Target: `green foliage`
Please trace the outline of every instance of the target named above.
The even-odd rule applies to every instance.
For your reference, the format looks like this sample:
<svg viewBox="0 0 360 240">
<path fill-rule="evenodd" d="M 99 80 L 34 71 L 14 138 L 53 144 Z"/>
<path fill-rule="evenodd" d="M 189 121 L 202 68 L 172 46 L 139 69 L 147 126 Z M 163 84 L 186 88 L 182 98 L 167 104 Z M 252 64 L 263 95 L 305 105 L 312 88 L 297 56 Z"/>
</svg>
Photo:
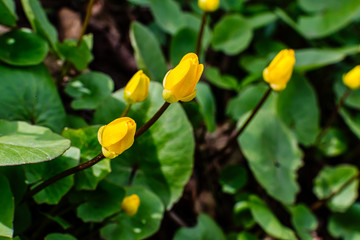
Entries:
<svg viewBox="0 0 360 240">
<path fill-rule="evenodd" d="M 71 105 L 73 109 L 94 109 L 106 99 L 112 92 L 114 88 L 114 84 L 111 78 L 107 75 L 100 72 L 87 72 L 72 79 L 66 86 L 65 92 L 69 95 L 76 99 L 72 101 Z"/>
<path fill-rule="evenodd" d="M 197 86 L 197 100 L 199 104 L 200 108 L 200 112 L 202 113 L 207 129 L 209 132 L 213 132 L 216 128 L 216 121 L 215 117 L 216 113 L 216 109 L 215 100 L 210 88 L 207 84 L 200 82 Z"/>
<path fill-rule="evenodd" d="M 62 137 L 52 132 L 48 128 L 37 126 L 33 126 L 24 122 L 12 122 L 4 120 L 0 120 L 0 152 L 1 156 L 0 162 L 0 166 L 9 165 L 14 165 L 34 163 L 52 160 L 65 152 L 70 146 L 70 142 Z"/>
<path fill-rule="evenodd" d="M 0 118 L 11 120 L 21 120 L 30 122 L 39 125 L 47 127 L 56 132 L 60 132 L 63 128 L 65 124 L 65 112 L 53 80 L 45 66 L 41 64 L 33 67 L 21 68 L 14 68 L 0 64 L 1 79 L 0 80 L 0 107 Z"/>
<path fill-rule="evenodd" d="M 143 187 L 134 185 L 130 187 L 125 188 L 127 195 L 136 194 L 140 197 L 140 205 L 137 213 L 133 216 L 128 216 L 123 213 L 114 218 L 114 222 L 110 223 L 101 229 L 101 236 L 106 240 L 115 240 L 119 239 L 126 240 L 133 240 L 144 239 L 149 236 L 156 232 L 160 226 L 161 220 L 164 212 L 164 208 L 162 202 L 155 194 Z"/>
<path fill-rule="evenodd" d="M 172 104 L 169 108 L 155 124 L 145 133 L 135 141 L 133 146 L 116 159 L 112 161 L 112 171 L 107 179 L 113 183 L 127 185 L 130 177 L 132 167 L 136 165 L 138 169 L 133 180 L 133 184 L 145 186 L 152 190 L 162 200 L 165 207 L 170 208 L 174 202 L 176 202 L 182 194 L 183 188 L 190 176 L 193 165 L 194 141 L 192 133 L 192 128 L 184 112 L 179 104 Z M 151 82 L 149 92 L 153 93 L 143 103 L 135 104 L 130 110 L 128 116 L 134 119 L 138 126 L 142 126 L 160 107 L 164 101 L 162 98 L 162 88 L 159 83 Z M 98 123 L 107 123 L 121 114 L 126 104 L 123 98 L 123 91 L 117 91 L 100 105 L 95 113 L 94 120 Z M 186 145 L 182 144 L 186 141 Z"/>
<path fill-rule="evenodd" d="M 162 81 L 163 78 L 167 70 L 165 59 L 161 51 L 160 46 L 156 38 L 152 32 L 145 26 L 138 22 L 134 22 L 131 24 L 130 35 L 131 43 L 134 49 L 135 53 L 135 57 L 139 69 L 142 69 L 150 75 L 151 80 Z M 143 40 L 146 39 L 146 41 Z M 151 49 L 151 51 L 148 50 Z"/>
<path fill-rule="evenodd" d="M 175 235 L 174 240 L 224 240 L 226 239 L 220 227 L 208 216 L 204 214 L 200 214 L 198 218 L 198 222 L 196 226 L 192 228 L 182 228 L 177 231 Z"/>
<path fill-rule="evenodd" d="M 15 11 L 15 3 L 11 0 L 1 0 L 0 3 L 0 23 L 3 25 L 8 26 L 12 26 L 12 27 L 16 26 L 17 15 Z"/>
<path fill-rule="evenodd" d="M 301 239 L 306 240 L 312 240 L 313 238 L 311 232 L 316 230 L 316 229 L 318 225 L 316 217 L 312 214 L 312 213 L 306 206 L 301 204 L 296 206 L 291 209 L 292 218 L 291 220 L 294 227 Z"/>
<path fill-rule="evenodd" d="M 5 237 L 12 238 L 13 234 L 13 227 L 14 205 L 14 201 L 10 187 L 9 183 L 6 177 L 2 176 L 0 176 L 0 190 L 1 194 L 0 203 L 2 207 L 1 206 L 0 215 L 0 237 Z"/>
<path fill-rule="evenodd" d="M 355 240 L 359 238 L 360 236 L 360 227 L 358 223 L 360 220 L 360 204 L 358 203 L 357 203 L 353 205 L 344 213 L 334 213 L 330 218 L 328 226 L 328 229 L 332 236 L 336 238 L 340 238 L 340 237 L 345 240 Z"/>
<path fill-rule="evenodd" d="M 222 188 L 223 192 L 232 194 L 236 193 L 239 189 L 245 185 L 247 180 L 247 174 L 246 169 L 241 166 L 235 165 L 230 165 L 228 166 L 222 170 L 219 181 L 222 186 Z"/>
</svg>

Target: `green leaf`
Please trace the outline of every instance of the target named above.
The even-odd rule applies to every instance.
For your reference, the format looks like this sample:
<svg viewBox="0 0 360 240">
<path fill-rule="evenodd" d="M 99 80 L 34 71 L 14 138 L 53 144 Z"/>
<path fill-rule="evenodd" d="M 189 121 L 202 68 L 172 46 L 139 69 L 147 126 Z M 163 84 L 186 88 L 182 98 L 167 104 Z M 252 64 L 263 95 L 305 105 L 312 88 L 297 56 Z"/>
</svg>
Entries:
<svg viewBox="0 0 360 240">
<path fill-rule="evenodd" d="M 22 5 L 27 18 L 35 32 L 42 36 L 43 37 L 47 40 L 54 51 L 56 52 L 56 43 L 58 40 L 57 32 L 55 28 L 49 21 L 43 8 L 38 0 L 21 0 Z"/>
<path fill-rule="evenodd" d="M 211 132 L 215 131 L 216 127 L 216 118 L 215 120 L 216 113 L 216 109 L 215 100 L 210 87 L 206 83 L 200 82 L 197 85 L 197 94 L 196 99 L 200 106 L 200 111 L 204 118 L 207 130 L 207 131 Z"/>
<path fill-rule="evenodd" d="M 108 217 L 116 213 L 121 211 L 121 207 L 122 201 L 125 195 L 125 191 L 123 187 L 118 186 L 105 182 L 101 182 L 95 191 L 91 192 L 85 193 L 84 199 L 84 203 L 81 204 L 77 209 L 77 216 L 85 222 L 102 222 Z"/>
<path fill-rule="evenodd" d="M 339 165 L 335 167 L 324 167 L 315 179 L 314 184 L 313 190 L 316 196 L 320 199 L 325 199 L 335 194 L 331 199 L 328 205 L 331 210 L 339 212 L 343 212 L 347 210 L 353 203 L 358 197 L 358 191 L 359 181 L 356 176 L 359 174 L 358 170 L 355 166 L 349 165 Z"/>
<path fill-rule="evenodd" d="M 160 225 L 164 212 L 164 208 L 161 201 L 155 194 L 143 187 L 139 186 L 132 186 L 126 188 L 127 195 L 136 194 L 140 197 L 140 205 L 137 213 L 133 216 L 128 216 L 123 212 L 114 219 L 116 223 L 111 223 L 101 229 L 100 233 L 102 238 L 106 240 L 137 240 L 144 239 L 152 235 L 159 229 Z"/>
<path fill-rule="evenodd" d="M 69 234 L 53 233 L 49 234 L 45 237 L 45 240 L 78 240 L 75 237 Z"/>
<path fill-rule="evenodd" d="M 247 72 L 255 74 L 260 73 L 266 68 L 268 64 L 271 60 L 270 58 L 256 56 L 250 55 L 242 55 L 239 62 L 239 65 L 247 71 Z"/>
<path fill-rule="evenodd" d="M 347 56 L 343 53 L 339 51 L 330 49 L 300 49 L 295 51 L 296 62 L 295 67 L 297 69 L 305 71 L 323 67 L 324 66 L 340 62 L 341 61 Z"/>
<path fill-rule="evenodd" d="M 340 109 L 340 114 L 352 132 L 359 138 L 360 138 L 360 114 L 357 113 L 353 114 L 352 114 L 343 107 L 344 108 Z"/>
<path fill-rule="evenodd" d="M 247 183 L 247 172 L 245 168 L 241 166 L 237 165 L 228 165 L 228 166 L 224 168 L 221 172 L 219 181 L 222 186 L 222 188 L 223 192 L 231 194 L 234 194 Z"/>
<path fill-rule="evenodd" d="M 170 59 L 173 66 L 176 66 L 184 55 L 190 52 L 195 52 L 195 48 L 197 43 L 197 31 L 194 30 L 189 28 L 183 28 L 174 35 L 171 41 L 170 48 Z"/>
<path fill-rule="evenodd" d="M 80 149 L 81 153 L 80 159 L 80 163 L 86 162 L 90 160 L 96 156 L 101 152 L 101 147 L 99 143 L 97 137 L 97 133 L 100 126 L 91 126 L 78 129 L 65 129 L 62 134 L 66 138 L 71 140 L 72 145 Z M 93 166 L 83 171 L 79 172 L 75 175 L 75 186 L 77 190 L 95 190 L 99 182 L 103 179 L 111 172 L 110 161 L 109 159 L 104 159 Z"/>
<path fill-rule="evenodd" d="M 77 110 L 80 109 L 94 109 L 107 97 L 111 94 L 114 88 L 114 84 L 111 78 L 107 75 L 103 73 L 99 72 L 87 72 L 72 79 L 67 85 L 65 89 L 65 92 L 74 98 L 71 104 L 72 108 Z"/>
<path fill-rule="evenodd" d="M 186 27 L 189 28 L 198 33 L 199 30 L 202 22 L 201 18 L 199 15 L 188 13 L 190 12 L 184 12 L 183 15 L 185 19 L 186 23 Z M 203 48 L 207 48 L 211 41 L 211 34 L 212 36 L 211 30 L 208 24 L 206 24 L 204 30 L 202 41 L 202 46 Z M 195 44 L 194 47 L 195 49 Z"/>
<path fill-rule="evenodd" d="M 346 98 L 345 103 L 346 106 L 353 108 L 357 110 L 360 110 L 360 89 L 356 89 L 358 90 L 351 90 L 351 91 L 348 97 Z M 334 88 L 333 88 L 336 95 L 338 102 L 346 91 L 347 87 L 344 84 L 342 80 L 339 79 L 335 81 Z"/>
<path fill-rule="evenodd" d="M 11 165 L 16 165 L 30 163 L 35 163 L 52 160 L 65 152 L 70 146 L 70 142 L 62 137 L 52 132 L 47 128 L 38 126 L 33 126 L 24 122 L 11 122 L 4 120 L 0 120 L 0 155 L 2 156 L 0 159 L 0 166 Z"/>
<path fill-rule="evenodd" d="M 360 5 L 358 0 L 343 0 L 339 6 L 320 13 L 315 15 L 305 16 L 300 16 L 298 23 L 299 30 L 307 37 L 313 39 L 318 38 L 322 38 L 327 36 L 338 31 L 346 26 L 356 18 L 360 12 Z"/>
<path fill-rule="evenodd" d="M 294 240 L 298 239 L 295 236 L 294 232 L 290 229 L 282 225 L 276 217 L 269 209 L 266 205 L 259 197 L 255 195 L 251 195 L 249 198 L 249 203 L 251 211 L 252 214 L 257 223 L 261 226 L 264 231 L 268 234 L 279 239 L 288 240 Z"/>
<path fill-rule="evenodd" d="M 177 231 L 175 235 L 174 240 L 224 240 L 226 239 L 224 234 L 221 229 L 212 218 L 202 213 L 201 213 L 198 218 L 198 222 L 196 226 L 191 228 L 181 228 Z"/>
<path fill-rule="evenodd" d="M 13 230 L 14 208 L 14 201 L 10 186 L 8 181 L 6 177 L 2 176 L 0 176 L 0 194 L 1 192 L 0 204 L 1 208 L 0 209 L 0 237 L 5 237 L 12 238 L 13 234 Z"/>
<path fill-rule="evenodd" d="M 151 80 L 162 81 L 167 71 L 168 71 L 165 59 L 163 55 L 159 44 L 156 38 L 152 32 L 145 26 L 138 22 L 133 22 L 130 27 L 130 38 L 132 46 L 135 52 L 135 58 L 139 69 L 143 69 L 146 73 L 150 74 Z"/>
<path fill-rule="evenodd" d="M 226 110 L 226 114 L 231 117 L 235 120 L 237 121 L 247 113 L 253 110 L 258 103 L 261 99 L 261 98 L 265 93 L 268 88 L 265 84 L 258 84 L 256 85 L 251 85 L 245 88 L 241 91 L 238 94 L 235 98 L 231 99 L 228 105 Z"/>
<path fill-rule="evenodd" d="M 234 214 L 234 218 L 236 225 L 237 225 L 244 228 L 245 229 L 249 229 L 253 227 L 256 223 L 251 213 L 248 201 L 249 194 L 242 192 L 241 193 L 236 195 L 236 199 L 237 201 L 235 205 L 233 210 Z"/>
<path fill-rule="evenodd" d="M 1 79 L 0 80 L 0 118 L 11 120 L 22 120 L 26 121 L 49 128 L 56 132 L 60 132 L 63 128 L 65 124 L 65 112 L 55 84 L 48 71 L 44 65 L 40 65 L 32 67 L 22 68 L 14 68 L 6 66 L 0 64 Z"/>
<path fill-rule="evenodd" d="M 235 77 L 228 75 L 221 75 L 220 70 L 214 67 L 207 66 L 205 69 L 205 73 L 204 73 L 206 78 L 209 82 L 222 89 L 233 90 L 237 90 L 239 89 L 239 85 L 237 80 Z"/>
<path fill-rule="evenodd" d="M 288 128 L 286 128 L 280 119 L 265 105 L 257 114 L 243 133 L 238 140 L 242 150 L 257 181 L 264 187 L 268 194 L 284 204 L 292 204 L 295 200 L 295 196 L 299 189 L 298 183 L 296 182 L 297 174 L 297 170 L 302 164 L 302 151 L 298 148 L 296 140 Z"/>
<path fill-rule="evenodd" d="M 80 152 L 78 148 L 72 147 L 61 156 L 49 162 L 35 164 L 24 166 L 26 176 L 28 184 L 32 184 L 36 183 L 34 187 L 37 185 L 59 173 L 78 165 L 80 157 Z M 35 201 L 39 204 L 45 203 L 50 204 L 58 204 L 62 197 L 70 190 L 74 183 L 74 177 L 75 176 L 71 175 L 52 184 L 41 191 L 34 196 Z"/>
<path fill-rule="evenodd" d="M 248 19 L 250 26 L 254 29 L 259 28 L 270 24 L 276 20 L 277 18 L 276 14 L 275 14 L 271 12 L 264 12 L 257 14 Z"/>
<path fill-rule="evenodd" d="M 299 6 L 304 10 L 308 12 L 314 12 L 323 11 L 328 9 L 332 9 L 336 8 L 341 7 L 342 2 L 340 2 L 337 0 L 319 0 L 315 1 L 309 0 L 297 0 Z"/>
<path fill-rule="evenodd" d="M 340 155 L 346 152 L 347 148 L 347 141 L 346 137 L 344 133 L 338 129 L 334 128 L 330 128 L 321 140 L 319 145 L 318 146 L 319 148 L 326 156 L 333 157 Z"/>
<path fill-rule="evenodd" d="M 359 226 L 360 218 L 360 203 L 355 203 L 344 213 L 333 213 L 330 218 L 328 226 L 328 230 L 332 236 L 336 238 L 340 238 L 344 240 L 356 240 L 360 239 L 360 224 Z"/>
<path fill-rule="evenodd" d="M 184 16 L 181 11 L 181 9 L 179 5 L 176 1 L 172 0 L 149 0 L 150 6 L 150 8 L 154 16 L 156 23 L 166 32 L 173 35 L 174 34 L 183 27 L 185 26 L 185 21 Z"/>
<path fill-rule="evenodd" d="M 42 62 L 46 56 L 48 52 L 48 46 L 46 41 L 42 38 L 33 32 L 29 29 L 24 28 L 10 31 L 0 36 L 0 59 L 6 63 L 17 66 L 23 66 L 36 65 Z"/>
<path fill-rule="evenodd" d="M 243 232 L 238 235 L 236 240 L 259 240 L 256 236 L 250 233 L 246 232 Z"/>
<path fill-rule="evenodd" d="M 301 204 L 299 204 L 292 208 L 291 209 L 291 221 L 301 239 L 304 240 L 313 240 L 313 237 L 311 233 L 313 231 L 315 231 L 318 225 L 316 217 L 312 214 L 312 213 L 305 205 Z"/>
<path fill-rule="evenodd" d="M 79 46 L 77 46 L 77 41 L 72 39 L 67 39 L 62 43 L 57 43 L 57 47 L 59 52 L 63 55 L 64 58 L 70 62 L 75 66 L 77 70 L 81 71 L 87 68 L 89 63 L 93 60 L 93 56 L 91 50 L 91 46 L 87 43 L 87 39 L 84 37 L 81 42 Z M 91 43 L 92 41 L 92 35 L 87 35 L 91 37 Z"/>
<path fill-rule="evenodd" d="M 116 159 L 112 161 L 112 171 L 107 179 L 114 183 L 127 185 L 132 170 L 132 166 L 136 165 L 138 169 L 134 177 L 133 183 L 139 185 L 145 186 L 149 188 L 161 198 L 165 206 L 169 208 L 179 199 L 183 192 L 183 188 L 189 179 L 192 171 L 193 165 L 194 144 L 193 131 L 185 113 L 179 103 L 172 104 L 153 126 L 140 137 L 136 139 L 133 146 L 122 154 Z M 162 105 L 164 102 L 162 95 L 163 88 L 160 83 L 150 82 L 149 97 L 142 103 L 134 104 L 131 108 L 128 116 L 134 119 L 138 128 L 151 118 Z M 96 111 L 94 117 L 95 122 L 104 124 L 109 122 L 118 117 L 123 110 L 126 104 L 123 99 L 123 89 L 116 92 L 103 103 Z"/>
<path fill-rule="evenodd" d="M 245 18 L 240 15 L 236 14 L 227 15 L 220 20 L 215 26 L 213 31 L 212 46 L 215 50 L 219 51 L 223 51 L 225 53 L 229 55 L 235 55 L 246 49 L 250 43 L 253 36 L 252 29 L 250 24 Z"/>
<path fill-rule="evenodd" d="M 15 2 L 12 0 L 0 0 L 0 24 L 7 26 L 15 27 L 16 25 L 16 21 L 18 17 L 17 17 L 15 9 Z"/>
<path fill-rule="evenodd" d="M 278 104 L 277 106 L 279 115 L 289 128 L 293 130 L 299 142 L 306 146 L 308 146 L 314 143 L 319 131 L 319 109 L 315 91 L 313 88 L 303 76 L 294 73 L 291 80 L 288 84 L 285 90 L 279 93 Z"/>
</svg>

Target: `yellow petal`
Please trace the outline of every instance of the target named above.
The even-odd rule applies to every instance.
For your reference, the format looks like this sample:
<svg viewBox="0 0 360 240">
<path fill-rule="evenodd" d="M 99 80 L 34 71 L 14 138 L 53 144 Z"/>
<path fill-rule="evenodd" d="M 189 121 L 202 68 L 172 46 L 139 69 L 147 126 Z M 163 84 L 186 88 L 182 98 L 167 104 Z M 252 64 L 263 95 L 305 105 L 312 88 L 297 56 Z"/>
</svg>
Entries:
<svg viewBox="0 0 360 240">
<path fill-rule="evenodd" d="M 348 87 L 352 89 L 356 89 L 360 87 L 360 65 L 358 65 L 355 67 L 347 73 L 343 75 L 343 83 Z"/>
<path fill-rule="evenodd" d="M 182 102 L 188 102 L 192 100 L 196 97 L 197 90 L 195 88 L 194 92 L 193 92 L 189 95 L 185 97 L 180 99 Z"/>
<path fill-rule="evenodd" d="M 126 134 L 128 129 L 126 124 L 127 118 L 118 118 L 110 123 L 104 127 L 102 134 L 102 144 L 100 144 L 104 147 L 107 147 L 114 144 L 122 139 Z"/>
<path fill-rule="evenodd" d="M 173 94 L 171 90 L 164 89 L 163 92 L 163 97 L 166 102 L 170 103 L 174 103 L 178 101 L 179 101 L 179 98 L 178 100 L 174 94 Z"/>
<path fill-rule="evenodd" d="M 102 144 L 102 134 L 105 126 L 103 126 L 99 128 L 98 133 L 98 140 L 101 146 Z"/>
<path fill-rule="evenodd" d="M 102 152 L 105 157 L 109 159 L 112 159 L 118 156 L 120 154 L 117 154 L 113 152 L 108 151 L 106 148 L 102 147 Z"/>
<path fill-rule="evenodd" d="M 138 195 L 134 194 L 131 195 L 126 197 L 125 197 L 122 202 L 122 208 L 125 212 L 127 215 L 132 216 L 136 214 L 140 205 L 140 199 Z"/>
</svg>

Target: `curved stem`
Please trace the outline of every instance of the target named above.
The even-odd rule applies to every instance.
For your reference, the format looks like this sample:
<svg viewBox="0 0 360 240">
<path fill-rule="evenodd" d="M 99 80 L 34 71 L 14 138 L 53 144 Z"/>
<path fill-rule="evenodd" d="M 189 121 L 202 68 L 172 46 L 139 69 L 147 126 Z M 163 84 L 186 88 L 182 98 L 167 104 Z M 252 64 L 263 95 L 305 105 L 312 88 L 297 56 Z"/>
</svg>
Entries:
<svg viewBox="0 0 360 240">
<path fill-rule="evenodd" d="M 273 90 L 269 87 L 267 91 L 265 92 L 263 96 L 259 102 L 253 110 L 251 114 L 245 122 L 241 127 L 241 128 L 232 134 L 231 135 L 228 140 L 224 147 L 220 149 L 217 153 L 212 156 L 213 157 L 220 155 L 235 141 L 236 141 L 238 137 L 239 137 L 249 124 L 256 114 L 261 107 L 265 102 L 268 97 L 272 91 Z"/>
<path fill-rule="evenodd" d="M 312 210 L 316 210 L 320 208 L 324 205 L 334 197 L 339 194 L 354 181 L 360 178 L 360 173 L 357 174 L 357 175 L 351 178 L 338 189 L 338 191 L 333 192 L 331 195 L 324 199 L 318 201 L 311 205 L 310 208 Z"/>
<path fill-rule="evenodd" d="M 89 161 L 69 169 L 62 172 L 48 179 L 36 187 L 30 190 L 26 195 L 23 200 L 24 202 L 24 200 L 33 196 L 48 186 L 59 180 L 68 176 L 84 170 L 94 165 L 100 161 L 105 158 L 102 153 L 101 153 Z"/>
<path fill-rule="evenodd" d="M 122 111 L 121 117 L 125 117 L 128 113 L 130 109 L 132 104 L 130 104 L 128 103 L 126 107 L 123 112 Z"/>
<path fill-rule="evenodd" d="M 160 117 L 170 105 L 170 103 L 166 102 L 165 102 L 159 110 L 155 113 L 153 117 L 140 128 L 136 131 L 135 135 L 135 139 L 141 135 L 153 125 Z"/>
<path fill-rule="evenodd" d="M 201 24 L 198 37 L 197 42 L 196 49 L 195 53 L 199 56 L 201 48 L 202 41 L 205 25 L 206 24 L 207 12 L 204 12 L 202 18 Z"/>
<path fill-rule="evenodd" d="M 342 96 L 338 103 L 329 120 L 327 123 L 327 124 L 319 134 L 316 139 L 315 144 L 316 145 L 317 145 L 321 142 L 320 141 L 325 135 L 332 125 L 336 118 L 339 112 L 339 111 L 344 103 L 346 99 L 350 94 L 351 93 L 351 89 L 347 88 L 347 89 Z"/>
</svg>

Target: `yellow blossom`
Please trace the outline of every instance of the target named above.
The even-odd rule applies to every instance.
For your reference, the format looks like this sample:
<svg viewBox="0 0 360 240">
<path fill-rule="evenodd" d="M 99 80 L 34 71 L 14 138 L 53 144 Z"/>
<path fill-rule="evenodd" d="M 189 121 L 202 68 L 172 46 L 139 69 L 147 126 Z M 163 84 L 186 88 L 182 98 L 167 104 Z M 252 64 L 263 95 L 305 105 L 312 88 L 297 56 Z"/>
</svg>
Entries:
<svg viewBox="0 0 360 240">
<path fill-rule="evenodd" d="M 293 49 L 285 49 L 281 51 L 280 51 L 272 61 L 268 67 L 264 69 L 263 73 L 263 77 L 265 81 L 269 83 L 271 88 L 276 91 L 280 91 L 286 88 L 286 86 L 291 77 L 295 63 L 295 53 Z"/>
<path fill-rule="evenodd" d="M 219 6 L 219 0 L 198 0 L 198 4 L 199 8 L 205 12 L 211 12 L 217 10 Z"/>
<path fill-rule="evenodd" d="M 145 74 L 144 74 L 142 70 L 139 70 L 138 72 L 134 74 L 134 75 L 127 84 L 124 91 L 124 98 L 127 103 L 131 104 L 144 101 L 148 96 L 149 90 L 149 81 L 150 83 L 149 77 Z"/>
<path fill-rule="evenodd" d="M 122 202 L 122 208 L 125 212 L 127 215 L 132 216 L 136 214 L 138 210 L 140 203 L 140 199 L 138 195 L 134 194 L 131 195 L 126 197 L 125 197 Z"/>
<path fill-rule="evenodd" d="M 354 89 L 358 89 L 360 86 L 360 65 L 358 65 L 355 67 L 347 73 L 343 75 L 343 81 L 346 86 L 354 90 Z"/>
<path fill-rule="evenodd" d="M 170 103 L 174 103 L 178 101 L 188 102 L 195 98 L 196 94 L 196 90 L 195 88 L 200 78 L 204 68 L 202 64 L 199 64 L 198 58 L 195 53 L 188 53 L 183 57 L 178 65 L 173 69 L 168 72 L 164 78 L 163 83 L 164 88 L 163 93 L 163 97 L 166 102 Z"/>
<path fill-rule="evenodd" d="M 102 152 L 105 157 L 110 159 L 114 158 L 126 150 L 131 147 L 134 141 L 134 137 L 136 130 L 136 124 L 134 120 L 128 117 L 122 117 L 115 120 L 106 125 L 101 127 L 98 132 L 98 140 L 102 147 Z"/>
</svg>

